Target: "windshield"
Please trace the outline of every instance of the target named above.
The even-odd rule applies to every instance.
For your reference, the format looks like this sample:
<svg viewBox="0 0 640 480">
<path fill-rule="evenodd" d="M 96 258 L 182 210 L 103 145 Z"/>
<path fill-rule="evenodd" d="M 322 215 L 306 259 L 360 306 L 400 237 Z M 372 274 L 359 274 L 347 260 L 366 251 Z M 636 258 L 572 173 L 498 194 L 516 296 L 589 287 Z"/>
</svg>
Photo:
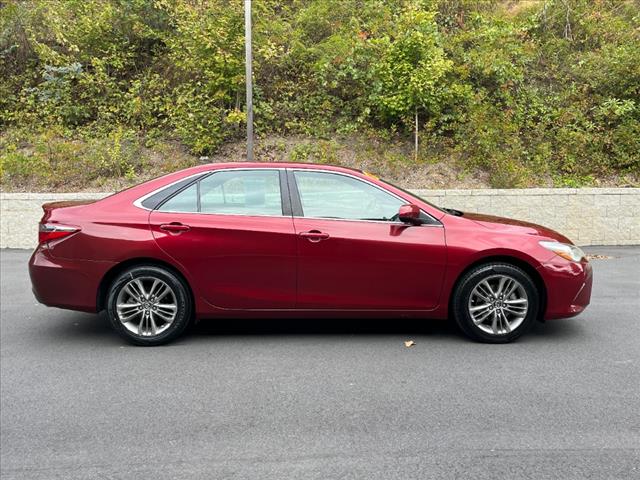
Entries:
<svg viewBox="0 0 640 480">
<path fill-rule="evenodd" d="M 443 213 L 449 213 L 444 209 L 440 207 L 437 206 L 418 195 L 413 192 L 409 191 L 390 182 L 383 179 L 379 179 L 380 181 L 397 189 L 401 191 L 418 199 L 434 208 Z"/>
</svg>

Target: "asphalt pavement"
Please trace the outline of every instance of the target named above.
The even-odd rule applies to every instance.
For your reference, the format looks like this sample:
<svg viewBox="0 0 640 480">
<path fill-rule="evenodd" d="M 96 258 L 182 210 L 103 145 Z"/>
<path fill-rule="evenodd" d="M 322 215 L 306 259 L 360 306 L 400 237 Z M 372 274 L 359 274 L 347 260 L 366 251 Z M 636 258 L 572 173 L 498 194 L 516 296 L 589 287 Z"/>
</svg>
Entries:
<svg viewBox="0 0 640 480">
<path fill-rule="evenodd" d="M 485 345 L 468 341 L 446 322 L 391 321 L 374 324 L 366 319 L 345 321 L 309 320 L 214 321 L 199 324 L 180 340 L 162 348 L 131 347 L 111 332 L 105 317 L 48 308 L 37 304 L 30 290 L 26 265 L 30 251 L 1 250 L 0 395 L 0 477 L 7 480 L 108 479 L 439 479 L 640 479 L 640 247 L 591 247 L 588 251 L 614 258 L 593 260 L 595 280 L 591 307 L 579 317 L 536 325 L 529 335 L 510 345 Z M 414 340 L 414 347 L 404 347 L 404 340 Z"/>
</svg>

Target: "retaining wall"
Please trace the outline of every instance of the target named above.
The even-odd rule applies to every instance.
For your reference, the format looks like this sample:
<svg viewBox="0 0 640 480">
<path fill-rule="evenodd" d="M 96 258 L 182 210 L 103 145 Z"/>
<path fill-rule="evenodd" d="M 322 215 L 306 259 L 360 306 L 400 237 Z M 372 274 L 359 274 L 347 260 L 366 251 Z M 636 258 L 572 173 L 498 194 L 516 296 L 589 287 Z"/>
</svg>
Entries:
<svg viewBox="0 0 640 480">
<path fill-rule="evenodd" d="M 579 245 L 619 245 L 640 244 L 640 188 L 608 188 L 554 189 L 532 189 L 413 190 L 419 195 L 437 205 L 466 211 L 485 213 L 520 219 L 544 225 L 562 233 Z M 104 197 L 109 193 L 68 193 L 58 194 L 36 193 L 0 193 L 0 248 L 33 248 L 37 241 L 37 224 L 43 213 L 41 207 L 43 203 L 63 200 L 96 199 Z"/>
<path fill-rule="evenodd" d="M 558 231 L 566 236 L 578 245 L 640 245 L 640 188 L 585 188 L 579 189 L 549 188 L 536 188 L 534 189 L 488 189 L 466 190 L 415 190 L 415 193 L 437 205 L 471 212 L 484 213 L 523 220 L 539 224 Z"/>
</svg>

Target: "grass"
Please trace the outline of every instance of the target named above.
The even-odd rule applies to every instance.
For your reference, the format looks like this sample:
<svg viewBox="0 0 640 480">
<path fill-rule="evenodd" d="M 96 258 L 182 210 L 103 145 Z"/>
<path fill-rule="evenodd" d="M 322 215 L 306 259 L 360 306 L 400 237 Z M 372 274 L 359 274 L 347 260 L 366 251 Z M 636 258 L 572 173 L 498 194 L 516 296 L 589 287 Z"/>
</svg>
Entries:
<svg viewBox="0 0 640 480">
<path fill-rule="evenodd" d="M 170 138 L 158 138 L 150 135 L 144 136 L 121 128 L 117 128 L 100 138 L 81 131 L 71 134 L 53 129 L 36 132 L 14 129 L 0 134 L 0 176 L 2 190 L 6 192 L 35 191 L 58 192 L 81 191 L 111 191 L 118 190 L 172 171 L 202 163 L 243 161 L 245 157 L 245 145 L 243 141 L 227 143 L 212 157 L 197 157 L 190 154 L 185 146 Z M 416 163 L 411 142 L 382 136 L 372 132 L 364 134 L 349 134 L 330 139 L 322 139 L 300 136 L 268 136 L 257 139 L 255 157 L 257 161 L 288 161 L 343 165 L 369 171 L 406 188 L 479 188 L 524 186 L 528 187 L 579 186 L 639 186 L 640 178 L 631 176 L 621 176 L 608 178 L 548 176 L 533 175 L 526 171 L 515 170 L 510 176 L 498 178 L 463 158 L 446 157 L 425 145 L 421 150 Z"/>
</svg>

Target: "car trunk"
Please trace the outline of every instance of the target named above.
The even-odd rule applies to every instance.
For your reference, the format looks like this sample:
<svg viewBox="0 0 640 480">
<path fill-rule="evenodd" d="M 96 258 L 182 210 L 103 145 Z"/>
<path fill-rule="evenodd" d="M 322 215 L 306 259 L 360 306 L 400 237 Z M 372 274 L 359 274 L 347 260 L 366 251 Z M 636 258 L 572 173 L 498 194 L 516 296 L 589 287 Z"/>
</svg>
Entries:
<svg viewBox="0 0 640 480">
<path fill-rule="evenodd" d="M 43 204 L 42 207 L 44 214 L 40 222 L 43 223 L 50 220 L 54 211 L 56 210 L 87 205 L 94 203 L 98 200 L 69 200 L 67 201 L 63 201 L 51 202 Z"/>
</svg>

